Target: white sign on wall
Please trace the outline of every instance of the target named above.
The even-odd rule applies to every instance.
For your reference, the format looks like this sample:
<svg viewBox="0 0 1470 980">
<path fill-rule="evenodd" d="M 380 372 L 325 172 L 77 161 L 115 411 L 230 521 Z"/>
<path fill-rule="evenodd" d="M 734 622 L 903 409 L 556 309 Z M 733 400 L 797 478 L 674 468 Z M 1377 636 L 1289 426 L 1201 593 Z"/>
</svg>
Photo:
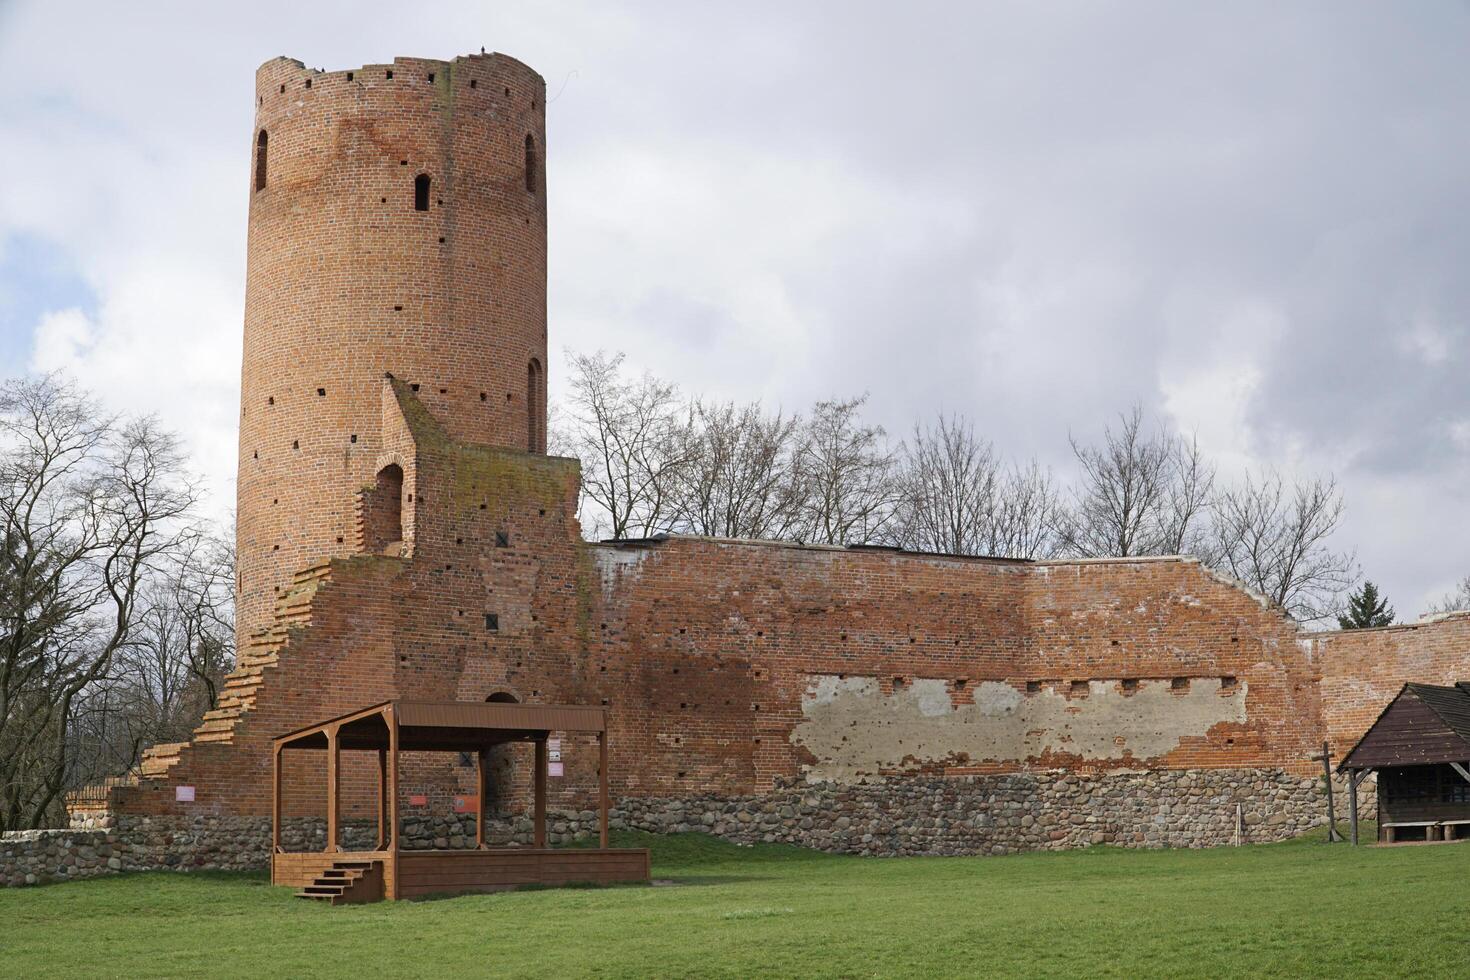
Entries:
<svg viewBox="0 0 1470 980">
<path fill-rule="evenodd" d="M 176 788 L 176 802 L 195 802 L 195 787 L 191 785 L 178 785 Z"/>
</svg>

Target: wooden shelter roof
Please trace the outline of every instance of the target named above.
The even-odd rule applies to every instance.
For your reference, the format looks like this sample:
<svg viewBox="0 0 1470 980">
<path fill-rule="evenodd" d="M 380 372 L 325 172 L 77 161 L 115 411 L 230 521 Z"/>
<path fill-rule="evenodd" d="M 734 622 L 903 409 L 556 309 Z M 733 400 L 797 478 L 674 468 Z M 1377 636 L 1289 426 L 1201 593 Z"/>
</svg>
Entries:
<svg viewBox="0 0 1470 980">
<path fill-rule="evenodd" d="M 531 704 L 487 702 L 393 700 L 377 704 L 280 735 L 273 740 L 280 749 L 325 749 L 328 744 L 326 732 L 335 727 L 342 749 L 388 749 L 391 724 L 397 727 L 401 751 L 471 751 L 510 741 L 535 741 L 554 731 L 606 732 L 606 710 L 598 706 Z"/>
<path fill-rule="evenodd" d="M 1365 769 L 1392 766 L 1428 765 L 1470 762 L 1470 681 L 1449 686 L 1407 683 L 1344 759 L 1339 769 Z"/>
</svg>

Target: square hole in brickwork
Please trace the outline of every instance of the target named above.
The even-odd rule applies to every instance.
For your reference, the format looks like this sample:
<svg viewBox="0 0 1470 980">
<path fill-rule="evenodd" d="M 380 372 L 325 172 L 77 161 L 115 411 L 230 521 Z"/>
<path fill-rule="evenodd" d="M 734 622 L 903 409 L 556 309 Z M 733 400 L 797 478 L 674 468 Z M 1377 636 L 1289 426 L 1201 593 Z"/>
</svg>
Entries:
<svg viewBox="0 0 1470 980">
<path fill-rule="evenodd" d="M 295 449 L 299 449 L 299 440 L 293 440 L 292 446 L 293 450 Z"/>
<path fill-rule="evenodd" d="M 508 548 L 510 545 L 510 540 L 508 532 L 498 530 L 495 534 L 495 546 L 498 548 Z"/>
<path fill-rule="evenodd" d="M 484 619 L 485 629 L 488 631 L 498 631 L 499 627 L 499 623 L 498 614 L 494 613 L 484 613 Z"/>
<path fill-rule="evenodd" d="M 400 163 L 401 166 L 407 166 L 408 161 L 406 160 L 401 160 Z"/>
<path fill-rule="evenodd" d="M 403 309 L 402 305 L 394 305 L 394 312 L 401 312 Z M 414 390 L 417 390 L 418 385 L 414 385 Z"/>
<path fill-rule="evenodd" d="M 336 536 L 336 544 L 343 544 L 345 539 L 341 536 Z"/>
<path fill-rule="evenodd" d="M 305 80 L 305 88 L 309 90 L 312 86 L 312 79 L 309 78 Z"/>
<path fill-rule="evenodd" d="M 417 393 L 420 389 L 420 385 L 417 383 L 413 383 L 410 385 L 411 391 Z"/>
<path fill-rule="evenodd" d="M 355 433 L 350 436 L 350 443 L 356 444 L 358 440 L 358 437 Z"/>
<path fill-rule="evenodd" d="M 354 72 L 346 72 L 346 79 L 349 83 L 354 80 Z"/>
<path fill-rule="evenodd" d="M 385 73 L 386 79 L 393 79 L 393 69 L 388 69 Z"/>
<path fill-rule="evenodd" d="M 1186 677 L 1176 677 L 1171 679 L 1171 690 L 1177 692 L 1183 692 L 1190 690 L 1190 679 Z"/>
<path fill-rule="evenodd" d="M 968 681 L 966 678 L 956 678 L 953 683 L 955 688 L 958 690 L 962 690 L 967 687 Z"/>
<path fill-rule="evenodd" d="M 1088 681 L 1084 680 L 1076 680 L 1071 682 L 1070 691 L 1073 696 L 1087 696 L 1090 692 L 1090 685 Z"/>
<path fill-rule="evenodd" d="M 325 388 L 318 387 L 317 392 L 318 397 L 325 397 L 326 393 Z"/>
<path fill-rule="evenodd" d="M 1026 693 L 1031 694 L 1036 694 L 1041 692 L 1041 683 L 1038 681 L 1028 681 L 1026 684 Z"/>
<path fill-rule="evenodd" d="M 468 768 L 474 766 L 474 760 L 473 753 L 465 751 L 458 752 L 457 765 L 461 768 Z"/>
<path fill-rule="evenodd" d="M 383 197 L 379 199 L 381 203 L 386 203 L 387 199 L 386 197 Z"/>
<path fill-rule="evenodd" d="M 1121 680 L 1121 686 L 1124 693 L 1129 694 L 1135 693 L 1138 689 L 1140 682 L 1136 679 L 1129 678 Z"/>
<path fill-rule="evenodd" d="M 435 80 L 435 73 L 427 73 L 427 79 L 428 83 L 432 84 Z"/>
<path fill-rule="evenodd" d="M 442 388 L 442 386 L 439 390 L 439 394 L 443 395 L 448 393 L 447 392 L 447 388 Z"/>
<path fill-rule="evenodd" d="M 268 396 L 267 403 L 269 405 L 274 405 L 275 401 L 273 396 Z"/>
<path fill-rule="evenodd" d="M 893 680 L 893 688 L 895 691 L 899 691 L 903 689 L 903 677 L 895 677 Z"/>
<path fill-rule="evenodd" d="M 510 89 L 508 87 L 504 89 L 504 96 L 509 97 L 511 93 Z"/>
<path fill-rule="evenodd" d="M 279 92 L 283 94 L 285 90 L 285 85 L 283 82 L 280 86 Z"/>
<path fill-rule="evenodd" d="M 480 392 L 479 398 L 483 402 L 487 400 L 487 392 Z"/>
<path fill-rule="evenodd" d="M 442 236 L 438 238 L 438 243 L 440 244 L 444 244 L 446 239 Z"/>
<path fill-rule="evenodd" d="M 473 89 L 477 87 L 477 80 L 471 79 L 469 83 L 469 87 Z"/>
<path fill-rule="evenodd" d="M 1238 679 L 1234 676 L 1227 675 L 1220 678 L 1220 684 L 1222 692 L 1234 691 L 1238 685 Z"/>
</svg>

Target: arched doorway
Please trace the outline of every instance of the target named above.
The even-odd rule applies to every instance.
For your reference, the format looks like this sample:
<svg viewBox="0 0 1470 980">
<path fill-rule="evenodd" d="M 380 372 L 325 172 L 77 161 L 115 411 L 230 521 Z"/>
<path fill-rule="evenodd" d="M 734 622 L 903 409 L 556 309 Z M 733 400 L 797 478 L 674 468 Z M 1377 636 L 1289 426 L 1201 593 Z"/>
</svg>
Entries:
<svg viewBox="0 0 1470 980">
<path fill-rule="evenodd" d="M 518 765 L 517 750 L 525 747 L 512 743 L 494 746 L 486 753 L 486 769 L 485 798 L 482 803 L 486 817 L 491 820 L 512 816 L 513 804 L 517 794 L 517 775 L 524 767 Z M 489 703 L 520 703 L 520 699 L 510 691 L 498 690 L 487 696 L 484 700 Z"/>
<path fill-rule="evenodd" d="M 402 468 L 396 463 L 389 463 L 377 472 L 374 487 L 365 494 L 366 498 L 363 513 L 363 547 L 366 552 L 376 554 L 397 550 L 405 539 L 402 518 L 403 506 L 402 502 L 404 474 Z"/>
</svg>

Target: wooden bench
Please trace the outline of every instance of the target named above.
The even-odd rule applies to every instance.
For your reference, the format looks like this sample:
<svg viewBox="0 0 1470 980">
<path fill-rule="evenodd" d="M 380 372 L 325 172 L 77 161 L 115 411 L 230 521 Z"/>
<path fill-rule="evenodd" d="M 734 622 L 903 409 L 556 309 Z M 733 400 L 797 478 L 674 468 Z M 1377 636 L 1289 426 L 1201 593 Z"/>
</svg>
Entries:
<svg viewBox="0 0 1470 980">
<path fill-rule="evenodd" d="M 1397 828 L 1420 827 L 1425 828 L 1425 842 L 1436 840 L 1438 830 L 1441 828 L 1441 821 L 1430 821 L 1412 821 L 1386 822 L 1381 825 L 1385 835 L 1385 843 L 1395 843 L 1395 832 Z"/>
<path fill-rule="evenodd" d="M 1441 840 L 1460 840 L 1459 832 L 1451 829 L 1453 828 L 1470 827 L 1470 819 L 1464 819 L 1462 820 L 1446 820 L 1441 822 L 1442 831 L 1441 836 Z"/>
</svg>

